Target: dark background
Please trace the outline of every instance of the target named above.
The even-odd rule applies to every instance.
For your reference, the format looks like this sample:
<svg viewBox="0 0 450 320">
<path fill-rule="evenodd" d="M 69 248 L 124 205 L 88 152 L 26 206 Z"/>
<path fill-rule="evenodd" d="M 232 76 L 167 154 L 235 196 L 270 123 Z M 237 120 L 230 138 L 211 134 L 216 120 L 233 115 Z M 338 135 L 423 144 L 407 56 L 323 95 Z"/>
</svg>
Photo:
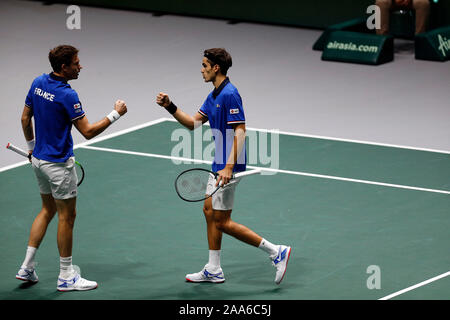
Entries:
<svg viewBox="0 0 450 320">
<path fill-rule="evenodd" d="M 374 4 L 374 0 L 317 0 L 313 1 L 297 0 L 284 1 L 264 0 L 232 0 L 222 1 L 200 0 L 136 0 L 132 1 L 112 0 L 71 0 L 69 1 L 46 1 L 46 3 L 63 3 L 146 11 L 158 13 L 166 13 L 195 16 L 228 19 L 234 21 L 245 21 L 323 29 L 330 25 L 366 15 L 366 10 L 369 5 Z M 431 26 L 436 27 L 450 24 L 450 2 L 446 0 L 441 0 L 436 3 L 432 0 L 432 17 Z"/>
</svg>

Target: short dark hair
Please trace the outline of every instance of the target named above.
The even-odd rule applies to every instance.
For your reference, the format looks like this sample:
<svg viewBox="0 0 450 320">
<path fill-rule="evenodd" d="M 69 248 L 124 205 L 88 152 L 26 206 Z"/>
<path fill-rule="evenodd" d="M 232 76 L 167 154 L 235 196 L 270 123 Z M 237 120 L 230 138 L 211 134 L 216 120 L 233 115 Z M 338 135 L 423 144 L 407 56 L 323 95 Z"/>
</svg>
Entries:
<svg viewBox="0 0 450 320">
<path fill-rule="evenodd" d="M 68 65 L 72 63 L 74 57 L 78 54 L 79 50 L 76 48 L 70 45 L 59 45 L 51 50 L 48 55 L 50 63 L 54 72 L 60 72 L 63 64 Z"/>
<path fill-rule="evenodd" d="M 223 48 L 212 48 L 204 51 L 204 57 L 205 57 L 211 62 L 211 66 L 215 65 L 215 64 L 219 65 L 222 75 L 226 75 L 228 70 L 232 65 L 232 59 L 230 54 Z"/>
</svg>

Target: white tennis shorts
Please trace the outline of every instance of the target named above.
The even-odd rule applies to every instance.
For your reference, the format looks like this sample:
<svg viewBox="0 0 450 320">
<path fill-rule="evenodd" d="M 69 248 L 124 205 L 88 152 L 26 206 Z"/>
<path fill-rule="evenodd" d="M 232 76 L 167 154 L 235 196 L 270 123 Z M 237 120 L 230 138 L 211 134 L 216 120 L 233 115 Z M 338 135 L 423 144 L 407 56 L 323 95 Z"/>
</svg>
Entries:
<svg viewBox="0 0 450 320">
<path fill-rule="evenodd" d="M 215 210 L 233 210 L 235 190 L 241 178 L 236 178 L 231 180 L 228 184 L 223 187 L 219 188 L 212 196 L 212 208 Z M 217 182 L 214 176 L 211 174 L 207 184 L 206 193 L 209 196 L 216 188 L 215 184 Z"/>
<path fill-rule="evenodd" d="M 37 179 L 41 195 L 42 194 L 52 194 L 53 198 L 58 199 L 69 199 L 77 196 L 77 183 L 78 179 L 75 167 L 75 157 L 70 157 L 66 162 L 56 163 L 38 159 L 32 156 L 32 166 Z"/>
</svg>

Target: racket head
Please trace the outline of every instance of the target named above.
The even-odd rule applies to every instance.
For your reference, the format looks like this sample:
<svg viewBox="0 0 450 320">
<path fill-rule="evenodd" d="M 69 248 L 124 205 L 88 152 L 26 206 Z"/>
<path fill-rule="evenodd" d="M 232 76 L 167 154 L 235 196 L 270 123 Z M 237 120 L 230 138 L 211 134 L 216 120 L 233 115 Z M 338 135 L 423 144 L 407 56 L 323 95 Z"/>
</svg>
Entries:
<svg viewBox="0 0 450 320">
<path fill-rule="evenodd" d="M 83 181 L 85 176 L 85 172 L 83 166 L 77 161 L 75 161 L 75 165 L 77 177 L 77 186 L 80 186 Z"/>
<path fill-rule="evenodd" d="M 182 200 L 190 202 L 197 202 L 202 201 L 208 198 L 217 191 L 221 187 L 219 186 L 210 194 L 206 196 L 206 190 L 208 181 L 211 176 L 215 178 L 217 177 L 217 173 L 204 169 L 200 168 L 192 168 L 194 169 L 189 169 L 182 172 L 178 175 L 175 181 L 175 189 L 178 195 Z"/>
</svg>

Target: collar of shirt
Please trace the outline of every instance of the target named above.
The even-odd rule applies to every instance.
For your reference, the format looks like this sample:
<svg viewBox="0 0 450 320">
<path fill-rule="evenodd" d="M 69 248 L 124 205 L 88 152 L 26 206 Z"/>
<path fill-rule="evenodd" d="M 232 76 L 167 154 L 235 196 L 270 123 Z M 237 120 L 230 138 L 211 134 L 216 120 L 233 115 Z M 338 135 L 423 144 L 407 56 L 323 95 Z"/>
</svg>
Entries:
<svg viewBox="0 0 450 320">
<path fill-rule="evenodd" d="M 222 90 L 230 81 L 228 77 L 227 76 L 220 85 L 219 87 L 214 89 L 212 94 L 214 99 L 219 95 Z"/>
<path fill-rule="evenodd" d="M 64 82 L 62 83 L 67 83 L 66 79 L 62 77 L 56 76 L 52 71 L 49 75 L 51 79 L 52 78 L 54 80 Z"/>
</svg>

